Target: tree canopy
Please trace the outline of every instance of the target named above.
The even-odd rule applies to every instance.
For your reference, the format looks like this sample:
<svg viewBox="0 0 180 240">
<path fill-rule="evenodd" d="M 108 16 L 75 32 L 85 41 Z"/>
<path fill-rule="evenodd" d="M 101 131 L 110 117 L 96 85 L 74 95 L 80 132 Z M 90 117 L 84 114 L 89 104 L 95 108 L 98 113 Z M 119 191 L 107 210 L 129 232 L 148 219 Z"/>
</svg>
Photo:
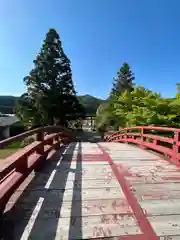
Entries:
<svg viewBox="0 0 180 240">
<path fill-rule="evenodd" d="M 18 116 L 22 119 L 24 123 L 31 127 L 35 125 L 62 124 L 61 125 L 67 126 L 69 121 L 77 119 L 85 115 L 85 110 L 83 106 L 79 103 L 74 86 L 72 79 L 72 74 L 71 70 L 70 61 L 66 54 L 64 52 L 60 38 L 58 34 L 55 29 L 50 29 L 47 34 L 40 51 L 36 58 L 33 62 L 35 67 L 30 71 L 29 75 L 24 78 L 24 81 L 27 87 L 27 93 L 22 95 L 17 104 L 16 108 L 16 112 Z"/>
<path fill-rule="evenodd" d="M 110 95 L 117 95 L 123 92 L 124 91 L 132 91 L 133 87 L 133 82 L 135 79 L 134 74 L 132 72 L 128 63 L 124 63 L 120 69 L 119 73 L 118 71 L 116 77 L 114 78 L 113 87 Z"/>
<path fill-rule="evenodd" d="M 163 98 L 158 94 L 144 88 L 144 87 L 136 86 L 132 92 L 128 92 L 126 91 L 120 95 L 119 94 L 118 100 L 114 102 L 114 107 L 115 115 L 118 116 L 120 123 L 122 127 L 138 126 L 143 125 L 170 126 L 178 126 L 179 123 L 176 120 L 178 114 L 175 110 L 174 102 L 167 99 Z"/>
<path fill-rule="evenodd" d="M 105 105 L 101 105 L 98 109 L 96 117 L 97 125 L 97 129 L 106 131 L 111 129 L 116 130 L 120 127 L 127 127 L 145 125 L 151 125 L 173 127 L 180 127 L 180 84 L 177 84 L 177 93 L 175 98 L 170 99 L 164 98 L 159 94 L 147 89 L 142 86 L 135 85 L 133 82 L 135 78 L 130 69 L 128 64 L 125 63 L 118 74 L 116 80 L 110 93 L 110 97 Z M 128 76 L 127 78 L 123 76 Z M 121 83 L 124 81 L 124 84 Z"/>
</svg>

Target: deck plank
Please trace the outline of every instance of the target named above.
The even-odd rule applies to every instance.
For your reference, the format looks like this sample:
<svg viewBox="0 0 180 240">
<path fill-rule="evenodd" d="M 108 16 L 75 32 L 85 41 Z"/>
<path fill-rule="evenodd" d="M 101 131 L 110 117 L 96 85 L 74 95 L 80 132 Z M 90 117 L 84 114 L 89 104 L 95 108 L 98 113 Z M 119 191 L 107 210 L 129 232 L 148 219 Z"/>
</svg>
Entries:
<svg viewBox="0 0 180 240">
<path fill-rule="evenodd" d="M 38 240 L 71 239 L 86 239 L 91 238 L 100 240 L 106 237 L 107 239 L 138 240 L 147 240 L 147 233 L 144 231 L 143 222 L 139 222 L 138 213 L 133 211 L 134 207 L 133 203 L 127 197 L 127 193 L 131 195 L 139 209 L 149 227 L 154 233 L 152 240 L 160 239 L 161 240 L 180 240 L 180 169 L 166 161 L 158 156 L 136 147 L 130 145 L 118 143 L 107 143 L 103 142 L 99 144 L 87 142 L 80 142 L 78 143 L 72 143 L 65 151 L 62 158 L 60 155 L 53 161 L 48 161 L 47 166 L 38 173 L 34 173 L 32 181 L 25 190 L 19 187 L 18 192 L 22 194 L 11 210 L 6 222 L 10 224 L 14 238 L 9 239 L 21 240 L 32 239 Z M 104 150 L 112 160 L 112 165 L 108 161 L 103 152 Z M 130 192 L 124 192 L 126 186 Z M 14 201 L 13 196 L 10 201 Z M 124 182 L 118 182 L 123 179 Z"/>
</svg>

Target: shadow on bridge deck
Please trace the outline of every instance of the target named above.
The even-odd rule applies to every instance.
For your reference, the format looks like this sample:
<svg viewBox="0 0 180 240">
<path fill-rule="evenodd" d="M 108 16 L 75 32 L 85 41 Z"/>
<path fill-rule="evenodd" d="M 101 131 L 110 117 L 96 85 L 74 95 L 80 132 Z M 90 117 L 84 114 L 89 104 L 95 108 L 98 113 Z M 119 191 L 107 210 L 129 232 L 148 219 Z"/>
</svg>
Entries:
<svg viewBox="0 0 180 240">
<path fill-rule="evenodd" d="M 81 226 L 82 226 L 80 216 L 76 222 L 76 231 L 74 231 L 73 227 L 75 219 L 72 217 L 77 215 L 81 216 L 82 203 L 81 198 L 81 174 L 82 170 L 81 157 L 81 144 L 79 144 L 77 148 L 76 143 L 72 143 L 66 150 L 62 157 L 63 148 L 52 154 L 46 162 L 40 172 L 32 173 L 30 177 L 26 181 L 16 192 L 12 197 L 9 202 L 3 217 L 0 223 L 1 235 L 0 239 L 16 240 L 21 239 L 23 240 L 28 239 L 44 239 L 53 240 L 59 237 L 56 234 L 64 197 L 72 203 L 71 210 L 71 221 L 69 231 L 69 235 L 70 239 L 75 238 L 74 233 L 81 239 L 82 231 Z M 76 154 L 76 169 L 72 168 L 71 165 Z M 68 179 L 73 186 L 66 186 Z M 75 205 L 74 204 L 74 200 L 78 200 Z M 72 179 L 72 172 L 74 175 L 74 179 Z M 65 190 L 66 188 L 66 196 L 64 196 Z M 73 191 L 73 193 L 69 192 Z"/>
<path fill-rule="evenodd" d="M 87 133 L 81 133 L 78 137 L 79 142 L 71 144 L 65 148 L 59 150 L 50 156 L 41 171 L 34 173 L 26 180 L 26 184 L 22 185 L 8 203 L 4 217 L 1 221 L 0 226 L 2 233 L 1 239 L 16 240 L 31 240 L 88 239 L 96 239 L 146 240 L 171 239 L 175 240 L 180 239 L 180 172 L 178 167 L 166 161 L 159 156 L 144 150 L 128 144 L 102 142 L 98 144 L 92 142 L 98 140 L 97 134 Z"/>
<path fill-rule="evenodd" d="M 77 140 L 85 142 L 97 143 L 101 141 L 102 141 L 102 136 L 101 136 L 95 132 L 89 132 L 83 131 L 81 132 L 82 131 L 78 132 L 76 137 L 77 139 Z"/>
</svg>

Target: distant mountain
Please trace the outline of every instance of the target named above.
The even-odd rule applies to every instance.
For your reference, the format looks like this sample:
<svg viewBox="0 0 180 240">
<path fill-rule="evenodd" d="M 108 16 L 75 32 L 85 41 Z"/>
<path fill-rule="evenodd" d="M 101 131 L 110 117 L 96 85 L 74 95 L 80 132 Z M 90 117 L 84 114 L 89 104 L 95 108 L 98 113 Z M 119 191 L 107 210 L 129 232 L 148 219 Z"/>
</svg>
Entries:
<svg viewBox="0 0 180 240">
<path fill-rule="evenodd" d="M 78 96 L 80 103 L 84 106 L 86 110 L 86 114 L 89 115 L 87 114 L 91 115 L 95 115 L 96 113 L 96 109 L 97 111 L 98 106 L 104 102 L 106 101 L 92 96 L 90 95 L 84 95 L 82 96 Z"/>
<path fill-rule="evenodd" d="M 96 111 L 98 107 L 101 103 L 105 102 L 106 101 L 92 96 L 90 95 L 84 95 L 82 96 L 78 96 L 78 98 L 81 104 L 85 107 L 87 115 L 95 115 Z M 18 100 L 18 97 L 12 96 L 0 96 L 0 113 L 5 114 L 11 114 L 13 113 L 13 109 L 17 100 Z"/>
<path fill-rule="evenodd" d="M 18 99 L 18 97 L 10 96 L 0 96 L 0 113 L 5 114 L 11 114 L 13 113 L 13 109 L 15 104 Z"/>
</svg>

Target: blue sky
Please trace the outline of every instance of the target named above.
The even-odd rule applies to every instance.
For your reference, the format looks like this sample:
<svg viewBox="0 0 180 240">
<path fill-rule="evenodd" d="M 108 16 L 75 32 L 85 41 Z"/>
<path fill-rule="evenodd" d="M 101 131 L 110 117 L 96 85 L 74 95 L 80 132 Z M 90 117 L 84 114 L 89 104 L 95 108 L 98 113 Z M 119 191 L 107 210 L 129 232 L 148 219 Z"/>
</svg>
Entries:
<svg viewBox="0 0 180 240">
<path fill-rule="evenodd" d="M 49 28 L 55 28 L 59 33 L 64 46 L 65 51 L 72 63 L 73 79 L 77 90 L 79 94 L 89 94 L 103 98 L 107 97 L 111 87 L 113 78 L 120 67 L 125 61 L 129 63 L 136 78 L 135 82 L 155 91 L 159 92 L 164 96 L 170 97 L 176 94 L 176 82 L 180 81 L 180 13 L 179 15 L 180 4 L 180 0 L 67 0 L 32 0 L 28 1 L 20 0 L 0 0 L 0 95 L 19 95 L 25 91 L 25 87 L 22 80 L 29 72 L 33 66 L 33 60 L 40 49 L 42 41 Z"/>
</svg>

